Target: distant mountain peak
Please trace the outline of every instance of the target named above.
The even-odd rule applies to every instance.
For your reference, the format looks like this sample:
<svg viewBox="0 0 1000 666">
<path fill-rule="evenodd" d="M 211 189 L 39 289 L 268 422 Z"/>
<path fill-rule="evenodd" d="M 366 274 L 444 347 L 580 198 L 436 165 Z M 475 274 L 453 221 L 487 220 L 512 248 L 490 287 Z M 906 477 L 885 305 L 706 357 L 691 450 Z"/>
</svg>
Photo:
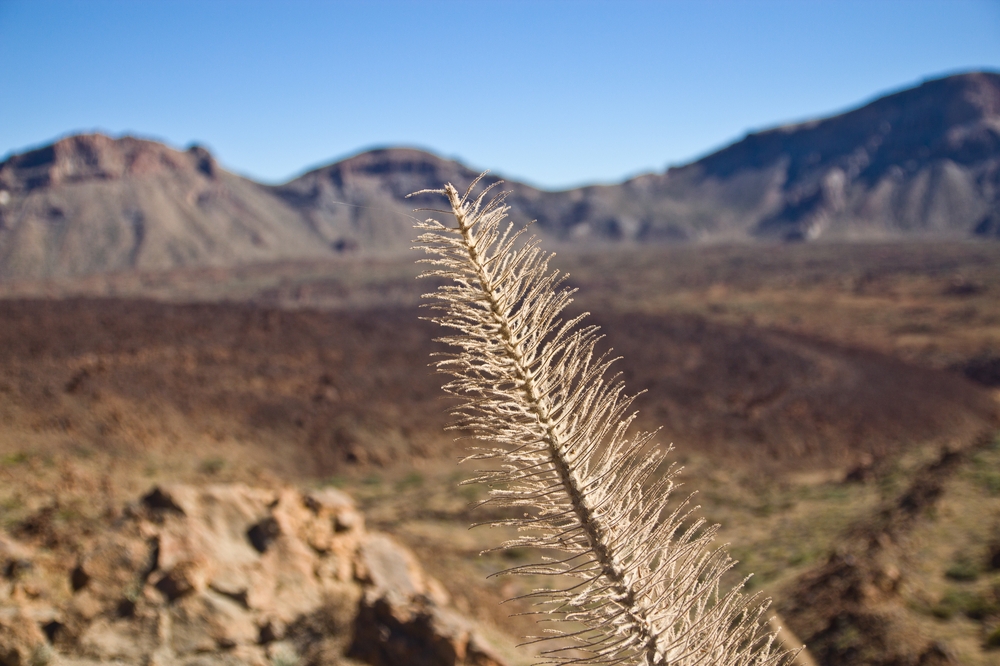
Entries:
<svg viewBox="0 0 1000 666">
<path fill-rule="evenodd" d="M 165 171 L 197 171 L 209 178 L 214 176 L 218 167 L 212 155 L 204 147 L 194 146 L 185 152 L 180 152 L 154 141 L 128 136 L 113 138 L 100 133 L 67 136 L 49 145 L 11 157 L 0 165 L 0 187 L 14 192 L 29 191 L 36 188 L 98 180 L 115 180 L 128 177 L 141 177 Z"/>
<path fill-rule="evenodd" d="M 371 188 L 376 180 L 379 188 L 396 199 L 401 199 L 409 193 L 424 189 L 439 188 L 446 182 L 469 182 L 479 174 L 458 162 L 421 149 L 405 147 L 385 147 L 365 151 L 335 162 L 311 170 L 275 189 L 283 196 L 299 201 L 306 192 L 315 198 L 324 187 L 329 192 L 331 187 L 337 191 L 336 197 L 342 197 L 348 192 Z"/>
<path fill-rule="evenodd" d="M 974 220 L 995 215 L 1000 167 L 1000 73 L 972 72 L 922 82 L 919 86 L 895 92 L 838 115 L 751 133 L 741 140 L 691 164 L 675 169 L 671 176 L 691 187 L 695 180 L 731 184 L 756 177 L 757 189 L 770 192 L 744 220 L 757 219 L 747 228 L 754 236 L 789 239 L 807 239 L 833 235 L 843 238 L 892 237 L 902 234 L 963 235 L 978 227 Z"/>
<path fill-rule="evenodd" d="M 289 181 L 286 185 L 319 177 L 343 178 L 352 176 L 367 177 L 389 177 L 430 175 L 448 172 L 476 175 L 472 170 L 457 161 L 446 158 L 424 149 L 408 147 L 381 147 L 363 151 L 340 160 L 314 168 Z"/>
</svg>

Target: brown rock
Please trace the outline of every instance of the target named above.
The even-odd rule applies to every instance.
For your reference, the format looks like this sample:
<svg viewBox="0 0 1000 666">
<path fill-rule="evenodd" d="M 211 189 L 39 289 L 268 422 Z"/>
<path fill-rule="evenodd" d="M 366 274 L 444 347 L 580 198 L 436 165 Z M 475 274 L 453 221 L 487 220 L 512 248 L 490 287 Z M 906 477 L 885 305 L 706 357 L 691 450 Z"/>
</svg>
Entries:
<svg viewBox="0 0 1000 666">
<path fill-rule="evenodd" d="M 356 569 L 357 577 L 368 585 L 360 608 L 351 654 L 377 666 L 404 663 L 420 666 L 454 666 L 462 664 L 500 665 L 502 661 L 475 632 L 473 624 L 448 607 L 449 599 L 441 584 L 425 574 L 412 554 L 386 535 L 375 534 L 367 537 L 359 548 Z"/>
<path fill-rule="evenodd" d="M 363 520 L 354 507 L 353 503 L 347 495 L 332 488 L 312 492 L 304 497 L 304 504 L 312 512 L 312 518 L 305 521 L 308 543 L 315 550 L 326 553 L 332 549 L 337 541 L 337 536 L 352 530 L 358 533 L 363 527 Z"/>
<path fill-rule="evenodd" d="M 147 578 L 156 565 L 156 544 L 140 538 L 137 533 L 111 533 L 97 544 L 95 548 L 85 555 L 70 573 L 71 585 L 74 591 L 85 596 L 78 605 L 85 616 L 91 617 L 100 612 L 108 612 L 117 607 L 124 601 L 133 601 L 139 596 Z"/>
<path fill-rule="evenodd" d="M 301 540 L 289 535 L 282 535 L 261 557 L 259 566 L 251 574 L 251 586 L 246 600 L 252 609 L 265 610 L 271 615 L 285 622 L 289 622 L 316 609 L 322 603 L 322 589 L 315 575 L 317 560 L 315 555 Z"/>
<path fill-rule="evenodd" d="M 0 576 L 10 579 L 15 577 L 19 573 L 31 567 L 34 551 L 28 547 L 3 534 L 0 534 Z"/>
<path fill-rule="evenodd" d="M 203 559 L 209 562 L 224 562 L 236 566 L 255 563 L 259 554 L 248 540 L 247 533 L 252 526 L 268 515 L 268 505 L 275 499 L 272 493 L 253 489 L 237 484 L 226 486 L 210 486 L 203 488 L 179 485 L 166 486 L 161 489 L 163 496 L 184 513 L 169 511 L 162 513 L 162 526 L 158 531 L 160 542 L 159 564 L 165 571 L 182 562 Z"/>
<path fill-rule="evenodd" d="M 356 633 L 349 654 L 376 666 L 390 666 L 403 663 L 413 666 L 458 666 L 464 664 L 476 664 L 480 666 L 502 666 L 504 662 L 475 631 L 473 624 L 452 610 L 439 607 L 427 598 L 418 598 L 405 605 L 393 604 L 388 596 L 378 597 L 369 593 L 364 598 L 356 625 Z"/>
<path fill-rule="evenodd" d="M 7 666 L 40 666 L 48 663 L 51 659 L 52 651 L 44 635 L 36 623 L 18 608 L 0 608 L 0 664 Z"/>
<path fill-rule="evenodd" d="M 437 581 L 425 574 L 413 554 L 388 536 L 383 534 L 373 534 L 362 540 L 355 565 L 357 578 L 371 585 L 379 594 L 392 596 L 399 600 L 426 597 L 435 603 L 444 606 L 450 604 L 450 599 L 444 587 Z"/>
<path fill-rule="evenodd" d="M 361 592 L 357 585 L 341 583 L 340 589 L 326 596 L 322 605 L 312 613 L 301 617 L 287 628 L 286 642 L 294 646 L 295 653 L 301 656 L 304 662 L 318 664 L 339 663 L 350 644 L 357 620 L 357 613 Z"/>
<path fill-rule="evenodd" d="M 425 594 L 427 590 L 423 574 L 414 556 L 387 535 L 375 534 L 368 536 L 361 545 L 356 563 L 356 575 L 359 580 L 368 584 L 381 594 L 389 594 L 403 601 Z"/>
<path fill-rule="evenodd" d="M 115 660 L 123 660 L 133 663 L 141 662 L 144 656 L 154 651 L 158 644 L 157 624 L 155 618 L 114 618 L 100 617 L 88 625 L 79 640 L 79 648 L 82 653 L 103 662 Z"/>
<path fill-rule="evenodd" d="M 306 505 L 321 519 L 331 518 L 335 532 L 340 532 L 363 529 L 364 523 L 362 515 L 357 511 L 352 500 L 347 494 L 333 488 L 326 488 L 309 493 L 305 498 Z"/>
<path fill-rule="evenodd" d="M 182 599 L 170 608 L 170 645 L 177 654 L 212 651 L 233 648 L 239 645 L 255 645 L 259 636 L 259 630 L 250 612 L 232 600 L 211 590 Z"/>
<path fill-rule="evenodd" d="M 155 587 L 169 600 L 173 601 L 187 594 L 205 591 L 212 576 L 214 569 L 213 563 L 204 558 L 194 558 L 179 562 L 169 570 L 162 573 L 154 583 Z"/>
<path fill-rule="evenodd" d="M 365 533 L 363 521 L 349 497 L 333 489 L 304 494 L 294 490 L 262 491 L 239 485 L 191 486 L 175 485 L 156 488 L 126 512 L 118 525 L 98 537 L 66 573 L 65 604 L 48 608 L 40 601 L 6 599 L 0 607 L 0 664 L 29 665 L 53 653 L 41 626 L 52 635 L 60 661 L 68 666 L 94 666 L 111 661 L 167 666 L 203 664 L 343 664 L 349 648 L 376 664 L 500 664 L 476 633 L 474 624 L 448 608 L 449 598 L 440 584 L 425 574 L 413 554 L 385 535 Z M 15 551 L 3 541 L 1 554 Z"/>
</svg>

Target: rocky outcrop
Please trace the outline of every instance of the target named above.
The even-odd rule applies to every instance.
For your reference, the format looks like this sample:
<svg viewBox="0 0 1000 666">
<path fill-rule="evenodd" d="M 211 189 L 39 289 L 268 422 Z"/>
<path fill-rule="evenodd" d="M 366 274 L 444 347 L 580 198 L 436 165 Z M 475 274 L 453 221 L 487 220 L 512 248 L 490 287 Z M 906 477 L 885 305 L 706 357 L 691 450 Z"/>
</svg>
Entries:
<svg viewBox="0 0 1000 666">
<path fill-rule="evenodd" d="M 176 485 L 157 488 L 124 511 L 123 517 L 71 562 L 46 562 L 40 553 L 5 537 L 0 540 L 0 665 L 23 666 L 57 663 L 80 666 L 102 663 L 153 664 L 344 664 L 348 663 L 499 666 L 504 663 L 472 623 L 452 609 L 445 588 L 425 574 L 412 554 L 386 535 L 366 532 L 362 518 L 348 496 L 331 488 L 305 493 L 290 489 L 264 490 L 237 485 L 195 486 Z"/>
<path fill-rule="evenodd" d="M 367 585 L 363 595 L 350 654 L 376 666 L 391 666 L 404 663 L 414 666 L 432 666 L 438 664 L 466 664 L 477 666 L 492 666 L 502 662 L 476 631 L 474 625 L 450 607 L 450 600 L 444 588 L 436 581 L 426 576 L 413 556 L 384 535 L 374 535 L 361 545 L 356 573 Z"/>
<path fill-rule="evenodd" d="M 166 173 L 197 172 L 210 179 L 217 175 L 218 166 L 209 152 L 202 147 L 194 146 L 184 153 L 172 150 L 155 142 L 126 137 L 118 140 L 99 134 L 69 136 L 47 146 L 11 157 L 0 170 L 0 186 L 9 193 L 20 194 L 44 188 L 96 181 L 115 181 L 127 178 L 139 178 Z"/>
</svg>

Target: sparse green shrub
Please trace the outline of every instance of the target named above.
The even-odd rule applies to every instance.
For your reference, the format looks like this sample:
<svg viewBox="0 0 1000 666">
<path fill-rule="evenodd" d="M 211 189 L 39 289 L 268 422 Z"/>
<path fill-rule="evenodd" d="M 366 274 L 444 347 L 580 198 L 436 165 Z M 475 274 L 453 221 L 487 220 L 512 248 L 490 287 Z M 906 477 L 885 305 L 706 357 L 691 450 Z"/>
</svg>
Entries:
<svg viewBox="0 0 1000 666">
<path fill-rule="evenodd" d="M 983 488 L 991 495 L 1000 495 L 1000 472 L 990 471 L 983 471 L 979 477 L 980 482 Z"/>
<path fill-rule="evenodd" d="M 974 581 L 979 577 L 980 571 L 980 567 L 972 560 L 965 557 L 962 557 L 955 560 L 945 571 L 945 576 L 952 580 L 964 582 Z"/>
<path fill-rule="evenodd" d="M 325 478 L 321 483 L 320 486 L 326 487 L 341 488 L 345 486 L 347 482 L 343 477 L 336 475 Z"/>
<path fill-rule="evenodd" d="M 948 620 L 960 613 L 970 604 L 974 595 L 969 592 L 961 590 L 948 589 L 939 601 L 930 607 L 930 611 L 933 616 L 943 620 Z"/>
<path fill-rule="evenodd" d="M 796 551 L 787 558 L 787 564 L 790 566 L 796 566 L 807 563 L 815 559 L 815 554 L 810 552 L 802 551 Z"/>
<path fill-rule="evenodd" d="M 994 616 L 1000 615 L 1000 602 L 997 597 L 995 591 L 985 591 L 978 594 L 972 595 L 962 610 L 965 615 L 971 619 L 981 621 Z"/>
<path fill-rule="evenodd" d="M 408 474 L 396 484 L 397 490 L 404 490 L 423 487 L 424 479 L 423 475 L 415 471 L 408 473 Z"/>
<path fill-rule="evenodd" d="M 216 457 L 208 458 L 202 461 L 199 466 L 199 471 L 208 475 L 215 475 L 222 471 L 226 465 L 226 461 L 222 458 Z"/>
<path fill-rule="evenodd" d="M 26 463 L 28 460 L 28 455 L 22 451 L 11 453 L 0 458 L 0 463 L 11 466 Z"/>
<path fill-rule="evenodd" d="M 989 648 L 1000 648 L 1000 624 L 992 630 L 992 631 L 988 633 L 985 642 L 985 646 Z"/>
<path fill-rule="evenodd" d="M 482 497 L 482 493 L 481 489 L 473 485 L 464 485 L 459 488 L 459 493 L 467 502 L 478 502 Z"/>
<path fill-rule="evenodd" d="M 948 589 L 938 602 L 930 607 L 931 614 L 940 619 L 950 619 L 959 614 L 974 620 L 981 621 L 1000 613 L 1000 604 L 994 591 L 984 591 L 977 593 L 966 590 Z"/>
</svg>

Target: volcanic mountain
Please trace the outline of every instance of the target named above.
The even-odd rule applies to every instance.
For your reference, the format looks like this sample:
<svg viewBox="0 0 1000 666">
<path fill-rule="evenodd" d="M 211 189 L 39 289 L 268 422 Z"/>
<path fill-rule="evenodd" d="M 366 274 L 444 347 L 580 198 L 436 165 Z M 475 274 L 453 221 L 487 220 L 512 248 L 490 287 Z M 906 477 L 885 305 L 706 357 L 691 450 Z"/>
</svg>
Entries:
<svg viewBox="0 0 1000 666">
<path fill-rule="evenodd" d="M 710 221 L 712 206 L 721 208 L 713 226 L 725 227 L 724 220 L 731 220 L 730 230 L 750 236 L 796 240 L 823 237 L 851 239 L 911 236 L 997 236 L 1000 232 L 1000 74 L 974 73 L 930 81 L 916 88 L 883 97 L 856 110 L 838 116 L 749 135 L 741 141 L 692 164 L 650 180 L 675 195 L 664 197 L 702 208 L 702 220 Z M 698 217 L 689 214 L 678 216 L 695 237 L 711 232 L 712 223 L 696 224 Z"/>
<path fill-rule="evenodd" d="M 129 137 L 114 139 L 99 134 L 68 137 L 41 149 L 12 157 L 0 166 L 0 201 L 0 279 L 63 278 L 108 271 L 169 269 L 184 266 L 222 266 L 295 257 L 312 257 L 322 255 L 306 222 L 262 186 L 222 170 L 207 151 L 196 146 L 182 153 L 157 143 Z"/>
<path fill-rule="evenodd" d="M 550 192 L 507 181 L 514 220 L 537 220 L 535 231 L 553 241 L 575 245 L 598 243 L 799 241 L 803 240 L 952 239 L 1000 236 L 1000 74 L 977 72 L 928 81 L 837 116 L 756 133 L 688 165 L 636 177 L 619 184 Z M 189 267 L 229 267 L 264 262 L 333 257 L 340 254 L 393 255 L 410 248 L 414 208 L 437 203 L 428 197 L 405 199 L 405 194 L 449 182 L 464 186 L 477 174 L 462 164 L 414 149 L 392 148 L 370 151 L 309 172 L 280 186 L 263 185 L 223 170 L 205 149 L 196 146 L 182 152 L 149 140 L 93 134 L 72 136 L 0 162 L 0 281 L 55 279 L 117 271 L 153 271 Z"/>
</svg>

